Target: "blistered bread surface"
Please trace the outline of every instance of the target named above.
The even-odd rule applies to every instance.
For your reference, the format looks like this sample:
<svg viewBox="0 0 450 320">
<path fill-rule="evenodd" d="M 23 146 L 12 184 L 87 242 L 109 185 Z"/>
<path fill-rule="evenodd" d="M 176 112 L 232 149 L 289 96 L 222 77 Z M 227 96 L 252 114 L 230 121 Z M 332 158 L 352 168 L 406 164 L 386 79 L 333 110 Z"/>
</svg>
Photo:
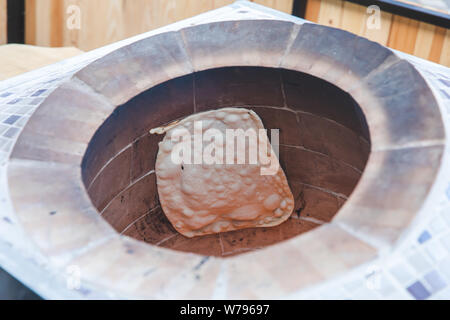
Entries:
<svg viewBox="0 0 450 320">
<path fill-rule="evenodd" d="M 276 158 L 278 169 L 273 175 L 261 175 L 261 168 L 265 166 L 258 160 L 255 164 L 249 164 L 248 155 L 245 164 L 226 164 L 226 152 L 224 147 L 224 164 L 200 164 L 174 163 L 171 156 L 175 143 L 171 137 L 176 129 L 185 128 L 191 133 L 193 138 L 195 122 L 201 121 L 203 133 L 210 128 L 219 129 L 225 135 L 225 129 L 252 129 L 257 131 L 264 128 L 262 121 L 255 112 L 242 108 L 225 108 L 192 115 L 167 127 L 154 129 L 155 133 L 167 133 L 160 143 L 155 168 L 159 198 L 163 210 L 168 219 L 176 230 L 187 237 L 191 237 L 254 227 L 266 227 L 278 225 L 288 219 L 294 209 L 294 199 L 285 175 Z M 203 142 L 203 148 L 212 143 L 216 143 L 216 147 L 222 147 L 227 141 L 213 140 Z M 273 153 L 273 149 L 267 139 L 267 149 Z M 246 144 L 246 153 L 251 148 Z M 196 150 L 192 149 L 192 159 Z"/>
</svg>

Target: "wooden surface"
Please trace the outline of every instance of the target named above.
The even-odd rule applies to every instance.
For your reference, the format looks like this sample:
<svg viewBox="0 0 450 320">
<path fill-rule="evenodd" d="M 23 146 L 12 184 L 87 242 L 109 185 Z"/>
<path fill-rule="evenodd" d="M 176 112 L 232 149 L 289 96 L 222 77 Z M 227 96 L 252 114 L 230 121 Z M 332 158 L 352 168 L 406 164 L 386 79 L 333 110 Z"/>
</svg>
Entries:
<svg viewBox="0 0 450 320">
<path fill-rule="evenodd" d="M 0 45 L 3 44 L 7 43 L 7 0 L 0 0 Z"/>
<path fill-rule="evenodd" d="M 76 48 L 47 48 L 16 44 L 0 45 L 0 81 L 47 65 L 82 53 L 84 52 Z"/>
<path fill-rule="evenodd" d="M 380 29 L 368 29 L 367 22 L 369 15 L 367 12 L 367 7 L 340 0 L 308 0 L 306 11 L 306 19 L 326 25 L 346 30 L 395 49 L 435 62 L 450 66 L 450 30 L 440 27 L 384 12 L 381 12 Z"/>
<path fill-rule="evenodd" d="M 26 0 L 26 43 L 35 45 L 56 47 L 63 46 L 74 46 L 86 51 L 199 14 L 232 3 L 234 0 L 198 0 L 194 1 L 186 0 Z M 306 19 L 322 24 L 339 28 L 352 32 L 393 48 L 419 57 L 450 66 L 450 30 L 384 12 L 381 13 L 380 29 L 371 29 L 367 27 L 368 16 L 367 7 L 340 0 L 307 0 Z M 271 7 L 291 14 L 293 0 L 254 0 L 254 2 Z M 67 11 L 74 6 L 80 10 L 80 29 L 74 28 L 70 29 L 67 24 L 68 20 L 74 17 L 74 13 Z"/>
<path fill-rule="evenodd" d="M 26 43 L 43 46 L 74 46 L 84 50 L 89 50 L 141 33 L 220 7 L 233 3 L 234 0 L 105 0 L 26 0 Z M 254 2 L 274 8 L 288 13 L 292 13 L 293 0 L 255 0 Z M 74 17 L 73 13 L 66 13 L 74 6 L 80 10 L 80 29 L 69 29 L 66 20 Z"/>
</svg>

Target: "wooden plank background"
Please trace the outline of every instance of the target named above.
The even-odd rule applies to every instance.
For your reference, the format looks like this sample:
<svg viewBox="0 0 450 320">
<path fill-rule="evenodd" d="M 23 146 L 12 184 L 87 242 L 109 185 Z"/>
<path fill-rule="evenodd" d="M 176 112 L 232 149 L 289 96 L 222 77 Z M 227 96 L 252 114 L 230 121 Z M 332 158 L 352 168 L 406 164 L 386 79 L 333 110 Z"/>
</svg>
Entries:
<svg viewBox="0 0 450 320">
<path fill-rule="evenodd" d="M 232 3 L 233 0 L 78 0 L 26 0 L 26 14 L 25 39 L 27 44 L 56 47 L 65 46 L 74 46 L 86 51 L 150 30 Z M 306 15 L 307 19 L 318 23 L 343 29 L 371 39 L 389 47 L 427 59 L 450 67 L 450 30 L 425 23 L 384 12 L 381 13 L 381 29 L 367 29 L 368 12 L 366 7 L 341 0 L 307 0 Z M 255 2 L 284 12 L 291 13 L 294 0 L 252 0 Z M 81 28 L 69 30 L 66 24 L 70 14 L 66 11 L 73 4 L 80 9 Z M 6 0 L 0 0 L 0 44 L 6 43 Z"/>
<path fill-rule="evenodd" d="M 440 27 L 384 12 L 381 12 L 381 18 L 380 29 L 367 29 L 367 20 L 370 16 L 367 12 L 367 7 L 340 0 L 308 0 L 306 10 L 305 18 L 312 21 L 325 25 L 343 29 L 365 37 L 390 47 L 450 67 L 450 30 Z"/>
<path fill-rule="evenodd" d="M 234 0 L 105 0 L 26 0 L 26 43 L 44 46 L 74 46 L 84 50 L 89 50 L 147 31 L 217 8 L 233 3 Z M 254 0 L 254 2 L 288 13 L 292 13 L 293 0 Z M 72 5 L 76 5 L 80 9 L 81 17 L 81 28 L 69 30 L 66 24 L 68 16 L 67 9 Z"/>
<path fill-rule="evenodd" d="M 0 0 L 0 45 L 3 44 L 7 43 L 7 0 Z"/>
</svg>

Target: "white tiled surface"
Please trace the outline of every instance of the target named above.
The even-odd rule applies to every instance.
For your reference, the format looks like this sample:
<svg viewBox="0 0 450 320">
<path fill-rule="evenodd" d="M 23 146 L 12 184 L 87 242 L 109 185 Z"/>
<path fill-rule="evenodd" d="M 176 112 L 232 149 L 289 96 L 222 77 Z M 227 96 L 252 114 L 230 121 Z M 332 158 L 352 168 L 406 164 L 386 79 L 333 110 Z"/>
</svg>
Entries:
<svg viewBox="0 0 450 320">
<path fill-rule="evenodd" d="M 43 257 L 39 256 L 31 243 L 25 243 L 23 234 L 15 217 L 9 196 L 6 177 L 7 158 L 21 129 L 31 115 L 45 98 L 64 81 L 68 79 L 77 71 L 92 61 L 124 45 L 145 37 L 168 30 L 175 30 L 185 26 L 221 20 L 254 19 L 271 19 L 288 20 L 302 24 L 304 20 L 250 3 L 238 2 L 232 5 L 153 31 L 127 39 L 35 71 L 0 82 L 0 265 L 45 298 L 109 298 L 90 288 L 83 287 L 78 290 L 70 290 L 65 285 L 65 279 L 58 270 L 51 270 Z M 450 161 L 450 145 L 446 146 L 445 163 L 430 195 L 410 232 L 393 251 L 384 253 L 372 264 L 362 266 L 333 280 L 302 291 L 285 298 L 370 299 L 386 298 L 391 299 L 450 299 Z M 398 52 L 397 54 L 413 63 L 428 81 L 439 100 L 446 123 L 450 125 L 450 69 L 439 65 Z"/>
</svg>

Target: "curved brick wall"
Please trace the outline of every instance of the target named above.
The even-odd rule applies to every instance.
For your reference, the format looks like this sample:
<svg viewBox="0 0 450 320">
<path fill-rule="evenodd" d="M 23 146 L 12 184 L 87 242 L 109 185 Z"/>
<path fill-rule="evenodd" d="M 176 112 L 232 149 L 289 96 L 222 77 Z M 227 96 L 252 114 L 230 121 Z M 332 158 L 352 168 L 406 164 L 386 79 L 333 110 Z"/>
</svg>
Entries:
<svg viewBox="0 0 450 320">
<path fill-rule="evenodd" d="M 96 133 L 89 146 L 83 162 L 83 178 L 91 199 L 102 216 L 119 232 L 145 242 L 179 250 L 218 256 L 227 256 L 266 246 L 290 238 L 331 220 L 352 191 L 359 179 L 368 157 L 370 149 L 368 129 L 359 107 L 348 94 L 327 82 L 303 73 L 278 69 L 251 67 L 229 67 L 204 71 L 168 81 L 139 95 L 115 110 Z M 154 169 L 154 164 L 161 136 L 149 135 L 148 130 L 193 113 L 230 106 L 241 106 L 254 110 L 261 118 L 266 128 L 280 128 L 280 162 L 286 173 L 296 201 L 295 210 L 291 218 L 280 226 L 269 228 L 255 228 L 189 239 L 176 232 L 166 218 L 159 205 Z"/>
</svg>

